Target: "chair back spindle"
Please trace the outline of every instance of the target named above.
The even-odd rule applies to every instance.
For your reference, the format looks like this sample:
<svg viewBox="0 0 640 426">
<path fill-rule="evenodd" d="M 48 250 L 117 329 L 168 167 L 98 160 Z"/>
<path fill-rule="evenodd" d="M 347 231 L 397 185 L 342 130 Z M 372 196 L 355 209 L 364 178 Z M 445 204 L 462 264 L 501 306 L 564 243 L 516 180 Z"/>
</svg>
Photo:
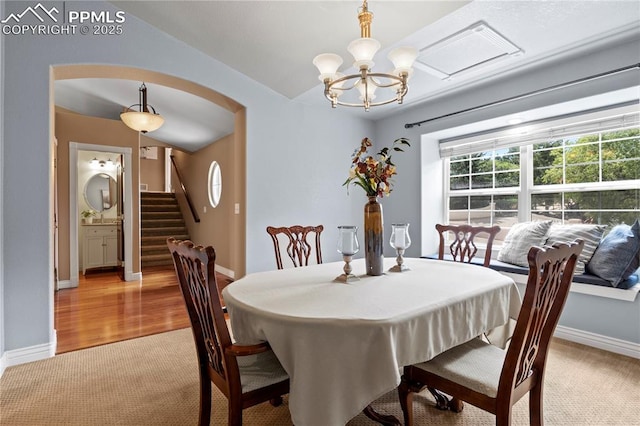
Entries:
<svg viewBox="0 0 640 426">
<path fill-rule="evenodd" d="M 322 258 L 320 240 L 320 236 L 323 229 L 323 225 L 313 226 L 305 226 L 296 225 L 288 227 L 277 227 L 267 226 L 267 232 L 271 236 L 275 250 L 277 269 L 284 269 L 282 258 L 281 243 L 279 237 L 286 237 L 286 246 L 284 251 L 291 261 L 294 267 L 309 266 L 309 260 L 314 250 L 317 265 L 322 263 Z M 311 238 L 314 241 L 310 242 Z"/>
<path fill-rule="evenodd" d="M 478 249 L 474 240 L 479 234 L 487 234 L 487 240 L 485 249 L 484 266 L 489 266 L 491 258 L 492 245 L 496 235 L 500 232 L 501 228 L 498 226 L 489 227 L 466 225 L 448 225 L 436 224 L 436 229 L 439 234 L 439 246 L 438 259 L 443 260 L 445 255 L 446 239 L 447 234 L 452 235 L 453 239 L 449 245 L 449 251 L 454 261 L 466 263 L 470 263 L 477 253 Z"/>
<path fill-rule="evenodd" d="M 570 244 L 556 244 L 550 249 L 534 247 L 528 252 L 529 275 L 521 310 L 516 325 L 511 343 L 507 352 L 498 392 L 504 388 L 515 389 L 535 374 L 539 378 L 544 370 L 549 343 L 558 322 L 569 292 L 575 269 L 575 265 L 584 245 L 582 239 Z"/>
</svg>

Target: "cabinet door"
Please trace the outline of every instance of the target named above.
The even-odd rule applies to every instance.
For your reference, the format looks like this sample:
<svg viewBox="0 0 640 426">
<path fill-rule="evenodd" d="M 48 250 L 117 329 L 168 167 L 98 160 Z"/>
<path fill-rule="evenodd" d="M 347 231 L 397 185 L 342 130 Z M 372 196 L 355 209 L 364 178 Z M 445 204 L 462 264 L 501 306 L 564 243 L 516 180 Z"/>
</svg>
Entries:
<svg viewBox="0 0 640 426">
<path fill-rule="evenodd" d="M 104 239 L 105 247 L 104 256 L 104 262 L 105 266 L 114 266 L 118 265 L 118 254 L 117 250 L 118 240 L 117 235 L 113 234 L 114 235 L 105 236 Z"/>
<path fill-rule="evenodd" d="M 84 269 L 103 266 L 104 264 L 104 255 L 105 251 L 104 242 L 104 236 L 86 236 L 84 243 L 86 246 L 84 248 L 86 255 L 84 259 L 85 264 L 83 266 Z"/>
</svg>

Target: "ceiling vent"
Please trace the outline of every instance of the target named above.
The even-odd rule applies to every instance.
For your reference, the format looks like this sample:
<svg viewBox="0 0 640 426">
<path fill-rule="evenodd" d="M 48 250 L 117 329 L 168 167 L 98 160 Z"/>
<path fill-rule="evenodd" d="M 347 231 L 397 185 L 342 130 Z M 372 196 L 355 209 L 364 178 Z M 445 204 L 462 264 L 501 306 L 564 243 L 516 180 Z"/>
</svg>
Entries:
<svg viewBox="0 0 640 426">
<path fill-rule="evenodd" d="M 499 34 L 485 23 L 479 22 L 467 28 L 421 50 L 415 63 L 414 67 L 442 79 L 450 79 L 463 73 L 474 70 L 474 71 L 512 56 L 519 56 L 525 53 L 521 49 Z"/>
</svg>

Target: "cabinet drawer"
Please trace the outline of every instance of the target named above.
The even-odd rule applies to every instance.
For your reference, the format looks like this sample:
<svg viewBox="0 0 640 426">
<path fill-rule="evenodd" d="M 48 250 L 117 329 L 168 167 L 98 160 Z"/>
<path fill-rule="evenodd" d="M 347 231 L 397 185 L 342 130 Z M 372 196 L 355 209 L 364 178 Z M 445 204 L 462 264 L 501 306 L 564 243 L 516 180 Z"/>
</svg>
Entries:
<svg viewBox="0 0 640 426">
<path fill-rule="evenodd" d="M 85 236 L 107 236 L 116 234 L 116 226 L 85 226 L 84 232 Z"/>
</svg>

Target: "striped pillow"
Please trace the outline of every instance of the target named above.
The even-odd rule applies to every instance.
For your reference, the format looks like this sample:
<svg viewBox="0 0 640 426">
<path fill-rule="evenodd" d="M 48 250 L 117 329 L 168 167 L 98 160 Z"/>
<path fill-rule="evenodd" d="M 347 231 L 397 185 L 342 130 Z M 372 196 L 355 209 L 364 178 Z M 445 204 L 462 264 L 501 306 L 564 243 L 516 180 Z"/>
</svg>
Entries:
<svg viewBox="0 0 640 426">
<path fill-rule="evenodd" d="M 528 253 L 532 246 L 541 246 L 546 242 L 548 231 L 551 225 L 552 221 L 547 221 L 542 221 L 522 222 L 514 224 L 509 230 L 498 254 L 497 260 L 504 262 L 526 267 L 529 266 L 527 257 Z"/>
<path fill-rule="evenodd" d="M 604 225 L 587 225 L 583 224 L 567 225 L 553 224 L 550 228 L 546 245 L 550 246 L 555 243 L 569 243 L 579 239 L 584 240 L 584 247 L 576 263 L 575 270 L 576 275 L 584 273 L 586 265 L 590 260 L 599 244 L 603 236 L 606 226 Z"/>
</svg>

